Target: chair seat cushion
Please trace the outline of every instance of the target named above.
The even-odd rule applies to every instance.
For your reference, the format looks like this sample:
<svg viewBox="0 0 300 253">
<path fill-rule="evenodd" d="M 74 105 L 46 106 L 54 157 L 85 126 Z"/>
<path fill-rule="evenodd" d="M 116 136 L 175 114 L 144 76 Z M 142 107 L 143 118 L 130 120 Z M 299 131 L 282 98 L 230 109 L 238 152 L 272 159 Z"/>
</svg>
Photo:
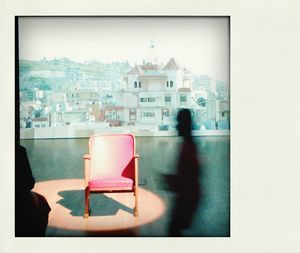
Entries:
<svg viewBox="0 0 300 253">
<path fill-rule="evenodd" d="M 102 178 L 94 179 L 89 181 L 89 186 L 90 190 L 100 190 L 98 191 L 105 190 L 111 191 L 116 190 L 132 190 L 133 188 L 133 180 L 129 178 L 123 177 L 100 177 Z"/>
</svg>

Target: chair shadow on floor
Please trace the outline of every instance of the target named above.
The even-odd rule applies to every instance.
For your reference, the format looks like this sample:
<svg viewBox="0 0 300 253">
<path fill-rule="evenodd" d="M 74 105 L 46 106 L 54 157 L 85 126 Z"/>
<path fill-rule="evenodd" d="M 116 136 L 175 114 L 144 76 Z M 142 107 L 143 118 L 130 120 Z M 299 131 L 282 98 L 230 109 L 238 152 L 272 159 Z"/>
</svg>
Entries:
<svg viewBox="0 0 300 253">
<path fill-rule="evenodd" d="M 94 194 L 90 196 L 90 216 L 111 216 L 116 215 L 119 210 L 125 211 L 132 215 L 133 215 L 133 209 L 128 207 L 117 201 L 103 194 Z M 57 202 L 57 203 L 70 210 L 70 214 L 74 216 L 82 216 L 83 218 L 84 212 L 84 190 L 71 190 L 67 191 L 61 191 L 57 194 L 63 198 Z"/>
</svg>

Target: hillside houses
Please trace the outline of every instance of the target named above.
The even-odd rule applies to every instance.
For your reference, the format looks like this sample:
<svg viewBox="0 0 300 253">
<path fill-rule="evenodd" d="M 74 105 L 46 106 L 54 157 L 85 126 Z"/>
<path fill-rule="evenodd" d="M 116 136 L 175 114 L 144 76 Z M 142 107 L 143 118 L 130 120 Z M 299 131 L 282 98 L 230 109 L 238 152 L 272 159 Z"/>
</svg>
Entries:
<svg viewBox="0 0 300 253">
<path fill-rule="evenodd" d="M 150 59 L 142 64 L 136 64 L 127 71 L 123 78 L 118 81 L 121 85 L 117 88 L 100 85 L 95 85 L 95 78 L 91 84 L 85 81 L 84 86 L 77 82 L 73 87 L 69 85 L 62 89 L 52 89 L 42 90 L 38 88 L 20 90 L 20 113 L 21 127 L 27 128 L 65 127 L 74 125 L 83 127 L 100 126 L 118 127 L 123 129 L 150 130 L 172 130 L 176 125 L 176 116 L 179 108 L 188 108 L 192 110 L 195 123 L 193 129 L 228 129 L 230 120 L 229 91 L 228 84 L 223 81 L 215 81 L 207 75 L 195 76 L 186 68 L 179 64 L 177 60 L 172 57 L 164 65 Z"/>
</svg>

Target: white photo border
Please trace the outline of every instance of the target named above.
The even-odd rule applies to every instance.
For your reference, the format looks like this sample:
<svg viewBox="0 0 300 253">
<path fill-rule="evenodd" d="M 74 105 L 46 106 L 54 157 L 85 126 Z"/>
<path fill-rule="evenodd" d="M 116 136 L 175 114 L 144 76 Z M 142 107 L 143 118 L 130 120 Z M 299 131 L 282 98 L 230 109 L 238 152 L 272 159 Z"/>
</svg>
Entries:
<svg viewBox="0 0 300 253">
<path fill-rule="evenodd" d="M 145 1 L 132 0 L 126 1 L 102 1 L 94 0 L 88 2 L 82 0 L 72 1 L 38 1 L 30 0 L 26 1 L 6 0 L 1 8 L 0 23 L 3 34 L 1 46 L 2 65 L 1 85 L 3 94 L 1 98 L 1 178 L 5 181 L 1 185 L 1 200 L 2 204 L 0 248 L 2 252 L 78 252 L 94 251 L 107 252 L 141 251 L 152 252 L 258 252 L 299 252 L 300 217 L 299 186 L 299 145 L 300 141 L 299 126 L 300 104 L 299 99 L 300 33 L 299 2 L 278 0 L 248 1 L 241 0 L 233 1 L 192 1 Z M 15 75 L 14 68 L 14 17 L 24 15 L 165 15 L 230 16 L 231 22 L 231 76 L 230 80 L 231 96 L 231 238 L 27 238 L 14 238 L 14 205 L 13 201 L 14 187 L 14 117 L 15 113 L 14 94 Z"/>
</svg>

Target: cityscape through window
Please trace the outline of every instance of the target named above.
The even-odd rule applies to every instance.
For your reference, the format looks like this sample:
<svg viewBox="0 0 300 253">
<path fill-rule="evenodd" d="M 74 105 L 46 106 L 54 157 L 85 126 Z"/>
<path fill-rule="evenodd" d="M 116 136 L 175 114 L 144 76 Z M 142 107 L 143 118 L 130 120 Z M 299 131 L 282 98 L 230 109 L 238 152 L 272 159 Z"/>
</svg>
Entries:
<svg viewBox="0 0 300 253">
<path fill-rule="evenodd" d="M 229 18 L 195 19 L 172 18 L 168 19 L 140 18 L 146 35 L 139 41 L 129 39 L 136 31 L 133 26 L 135 18 L 112 18 L 108 19 L 100 18 L 36 18 L 24 17 L 19 20 L 20 37 L 19 82 L 19 110 L 21 138 L 25 136 L 36 137 L 58 137 L 65 137 L 72 131 L 75 138 L 78 129 L 87 129 L 98 133 L 138 131 L 142 129 L 154 132 L 176 132 L 176 116 L 180 108 L 190 108 L 193 113 L 193 131 L 219 131 L 230 130 L 229 79 Z M 167 28 L 174 27 L 179 23 L 183 26 L 181 33 L 168 32 Z M 81 35 L 82 30 L 71 25 L 82 20 L 80 27 L 86 27 L 86 31 Z M 91 51 L 85 46 L 89 44 L 95 46 Z M 183 41 L 188 38 L 190 42 L 184 46 Z M 77 34 L 76 42 L 70 39 Z M 58 43 L 49 43 L 50 38 Z M 215 62 L 219 63 L 218 67 L 214 67 Z M 215 43 L 206 44 L 210 40 Z"/>
</svg>

